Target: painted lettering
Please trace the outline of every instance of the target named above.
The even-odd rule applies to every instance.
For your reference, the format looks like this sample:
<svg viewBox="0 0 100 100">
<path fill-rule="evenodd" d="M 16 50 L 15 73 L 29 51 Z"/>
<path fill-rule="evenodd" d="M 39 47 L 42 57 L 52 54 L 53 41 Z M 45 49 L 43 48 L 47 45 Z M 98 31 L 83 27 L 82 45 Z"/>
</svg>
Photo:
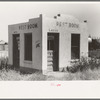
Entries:
<svg viewBox="0 0 100 100">
<path fill-rule="evenodd" d="M 56 29 L 49 29 L 50 32 L 58 32 L 58 30 Z"/>
<path fill-rule="evenodd" d="M 30 24 L 28 25 L 28 29 L 37 28 L 38 27 L 37 24 L 38 23 L 34 24 Z"/>
<path fill-rule="evenodd" d="M 23 30 L 27 29 L 38 28 L 38 27 L 37 23 L 34 24 L 22 25 L 19 26 L 19 30 Z"/>
<path fill-rule="evenodd" d="M 78 24 L 70 23 L 69 24 L 69 28 L 79 28 L 79 25 Z"/>
<path fill-rule="evenodd" d="M 74 23 L 62 22 L 58 22 L 57 20 L 56 25 L 56 26 L 63 27 L 65 26 L 71 28 L 79 28 L 79 24 Z"/>
</svg>

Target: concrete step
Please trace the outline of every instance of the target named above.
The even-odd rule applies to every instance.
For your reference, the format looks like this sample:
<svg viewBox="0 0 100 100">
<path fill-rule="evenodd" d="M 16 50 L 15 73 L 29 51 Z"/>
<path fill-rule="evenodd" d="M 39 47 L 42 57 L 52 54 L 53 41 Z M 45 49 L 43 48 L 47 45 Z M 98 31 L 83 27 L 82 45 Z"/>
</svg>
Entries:
<svg viewBox="0 0 100 100">
<path fill-rule="evenodd" d="M 52 65 L 53 67 L 53 62 L 48 62 L 47 64 L 48 66 Z"/>
<path fill-rule="evenodd" d="M 47 61 L 53 61 L 53 58 L 47 58 Z"/>
<path fill-rule="evenodd" d="M 53 66 L 51 65 L 49 66 L 47 66 L 47 71 L 50 72 L 51 71 L 52 73 L 53 69 Z"/>
</svg>

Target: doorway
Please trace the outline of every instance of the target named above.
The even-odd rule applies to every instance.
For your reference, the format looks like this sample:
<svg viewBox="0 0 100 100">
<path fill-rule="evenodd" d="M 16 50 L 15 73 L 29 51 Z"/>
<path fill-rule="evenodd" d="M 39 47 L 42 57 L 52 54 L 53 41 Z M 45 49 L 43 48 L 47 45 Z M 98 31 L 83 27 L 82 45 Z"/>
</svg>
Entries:
<svg viewBox="0 0 100 100">
<path fill-rule="evenodd" d="M 47 66 L 49 71 L 58 71 L 59 69 L 59 33 L 48 33 L 47 46 L 47 57 L 48 55 L 47 59 L 47 63 L 48 65 Z"/>
<path fill-rule="evenodd" d="M 19 69 L 20 63 L 19 65 L 20 61 L 19 57 L 20 47 L 20 38 L 19 34 L 13 34 L 13 65 L 15 69 Z"/>
</svg>

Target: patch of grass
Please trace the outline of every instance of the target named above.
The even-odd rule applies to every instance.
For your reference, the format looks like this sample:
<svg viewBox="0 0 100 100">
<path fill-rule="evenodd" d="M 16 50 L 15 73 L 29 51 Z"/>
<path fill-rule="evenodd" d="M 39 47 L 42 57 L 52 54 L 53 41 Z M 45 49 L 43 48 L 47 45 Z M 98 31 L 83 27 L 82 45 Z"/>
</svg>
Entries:
<svg viewBox="0 0 100 100">
<path fill-rule="evenodd" d="M 24 77 L 23 80 L 32 81 L 42 81 L 47 79 L 47 76 L 37 72 L 35 73 L 26 75 L 26 78 L 23 74 Z"/>
<path fill-rule="evenodd" d="M 56 75 L 50 75 L 52 76 L 48 75 L 50 76 L 43 75 L 42 73 L 36 73 L 38 72 L 31 74 L 20 74 L 20 72 L 12 70 L 6 71 L 8 70 L 2 69 L 4 70 L 0 70 L 0 81 L 54 81 L 59 80 L 60 81 L 75 80 L 100 80 L 100 69 L 96 70 L 98 69 L 90 70 L 92 69 L 89 69 L 85 71 L 73 73 L 71 73 L 67 72 L 69 73 L 61 72 L 62 73 L 61 77 L 59 74 L 59 77 L 54 76 Z"/>
<path fill-rule="evenodd" d="M 18 81 L 25 80 L 25 81 L 28 80 L 28 81 L 35 80 L 33 81 L 38 80 L 36 81 L 40 80 L 38 81 L 42 80 L 46 80 L 47 77 L 40 72 L 36 72 L 32 74 L 23 74 L 18 71 L 12 70 L 12 69 L 8 64 L 8 58 L 2 58 L 4 57 L 0 58 L 0 80 L 4 80 L 9 81 L 7 80 L 16 81 L 20 80 Z"/>
<path fill-rule="evenodd" d="M 21 80 L 26 81 L 31 81 L 34 80 L 32 81 L 38 80 L 36 81 L 40 80 L 38 81 L 42 80 L 46 80 L 46 76 L 41 74 L 41 73 L 25 74 L 22 74 L 18 71 L 12 70 L 8 70 L 8 71 L 4 69 L 3 69 L 1 70 L 0 71 L 0 80 L 5 81 L 10 81 L 8 80 L 13 81 L 23 81 Z"/>
<path fill-rule="evenodd" d="M 62 72 L 63 76 L 58 78 L 59 77 L 52 76 L 50 76 L 46 79 L 49 80 L 53 80 L 66 81 L 70 81 L 75 80 L 73 81 L 80 80 L 100 80 L 100 69 L 96 70 L 98 69 L 90 70 L 92 69 L 88 69 L 88 70 L 80 72 L 73 73 L 69 73 L 68 71 L 68 73 Z"/>
<path fill-rule="evenodd" d="M 1 58 L 0 61 L 0 80 L 3 81 L 44 81 L 42 80 L 47 81 L 53 81 L 58 80 L 62 81 L 65 80 L 63 81 L 70 80 L 100 80 L 100 59 L 98 59 L 95 57 L 94 57 L 90 59 L 84 58 L 84 57 L 79 60 L 80 61 L 75 62 L 75 64 L 71 67 L 67 68 L 67 72 L 62 72 L 59 74 L 60 73 L 55 73 L 55 75 L 52 75 L 52 74 L 48 76 L 44 75 L 40 72 L 36 72 L 32 74 L 23 74 L 18 71 L 12 70 L 8 67 L 8 58 Z"/>
</svg>

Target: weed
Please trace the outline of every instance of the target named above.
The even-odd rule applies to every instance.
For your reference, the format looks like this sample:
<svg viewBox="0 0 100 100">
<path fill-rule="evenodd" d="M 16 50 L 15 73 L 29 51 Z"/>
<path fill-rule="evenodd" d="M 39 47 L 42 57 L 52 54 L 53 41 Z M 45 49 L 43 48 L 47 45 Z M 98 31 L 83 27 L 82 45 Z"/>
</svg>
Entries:
<svg viewBox="0 0 100 100">
<path fill-rule="evenodd" d="M 3 58 L 0 58 L 0 70 L 5 69 L 7 70 L 8 68 L 8 58 L 7 57 L 5 58 L 1 57 Z"/>
<path fill-rule="evenodd" d="M 75 60 L 75 64 L 74 62 L 73 66 L 67 68 L 68 73 L 69 72 L 76 73 L 74 72 L 78 72 L 81 71 L 79 72 L 85 71 L 89 69 L 94 70 L 96 68 L 97 70 L 100 66 L 100 59 L 95 58 L 97 57 L 89 58 L 81 57 L 81 59 L 76 62 Z"/>
</svg>

